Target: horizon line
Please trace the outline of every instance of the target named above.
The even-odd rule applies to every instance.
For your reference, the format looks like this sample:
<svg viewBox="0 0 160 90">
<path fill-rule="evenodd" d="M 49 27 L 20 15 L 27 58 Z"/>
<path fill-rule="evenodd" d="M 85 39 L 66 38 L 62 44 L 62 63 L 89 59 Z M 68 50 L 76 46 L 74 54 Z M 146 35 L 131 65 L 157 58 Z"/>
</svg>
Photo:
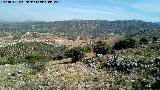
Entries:
<svg viewBox="0 0 160 90">
<path fill-rule="evenodd" d="M 140 21 L 149 22 L 156 23 L 156 21 L 148 21 L 137 19 L 122 19 L 124 20 L 121 19 L 113 20 L 99 19 L 70 19 L 66 20 L 57 20 L 49 21 L 45 20 L 47 21 L 43 20 L 39 20 L 41 21 L 35 20 L 30 20 L 16 21 L 2 20 L 0 20 L 0 22 L 14 22 L 12 23 L 17 22 L 50 22 L 63 21 L 86 21 L 89 20 L 87 21 L 91 20 L 90 21 L 94 20 L 98 20 L 103 21 L 101 20 L 108 21 L 132 21 L 130 20 Z M 159 20 L 158 22 L 160 22 Z"/>
</svg>

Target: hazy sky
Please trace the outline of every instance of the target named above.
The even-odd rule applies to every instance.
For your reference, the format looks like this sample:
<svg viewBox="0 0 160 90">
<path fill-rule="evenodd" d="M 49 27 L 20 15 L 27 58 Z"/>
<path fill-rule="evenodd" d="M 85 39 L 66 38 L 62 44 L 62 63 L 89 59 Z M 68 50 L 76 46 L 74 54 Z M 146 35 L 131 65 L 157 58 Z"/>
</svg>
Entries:
<svg viewBox="0 0 160 90">
<path fill-rule="evenodd" d="M 52 21 L 65 20 L 78 19 L 93 20 L 97 19 L 104 20 L 125 20 L 136 19 L 140 20 L 156 22 L 160 22 L 160 0 L 58 0 L 61 2 L 58 4 L 25 4 L 27 3 L 21 4 L 8 4 L 0 3 L 0 21 L 24 21 L 28 20 L 41 21 Z M 19 0 L 15 0 L 13 1 L 17 1 Z"/>
</svg>

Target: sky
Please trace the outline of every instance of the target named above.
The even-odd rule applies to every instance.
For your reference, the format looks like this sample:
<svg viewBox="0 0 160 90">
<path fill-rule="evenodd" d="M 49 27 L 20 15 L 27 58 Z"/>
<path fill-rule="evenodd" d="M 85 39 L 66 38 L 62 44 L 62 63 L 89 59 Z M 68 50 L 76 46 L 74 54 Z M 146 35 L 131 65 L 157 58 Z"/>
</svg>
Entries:
<svg viewBox="0 0 160 90">
<path fill-rule="evenodd" d="M 76 19 L 93 20 L 107 20 L 111 21 L 118 20 L 131 20 L 133 19 L 146 21 L 153 22 L 160 22 L 160 0 L 59 0 L 59 3 L 57 4 L 51 3 L 53 4 L 29 4 L 25 3 L 21 4 L 20 3 L 12 4 L 14 3 L 10 4 L 0 3 L 0 21 L 59 21 Z M 15 1 L 21 1 L 21 0 L 13 0 Z M 34 0 L 36 1 L 38 0 Z M 53 1 L 55 0 L 51 0 Z"/>
</svg>

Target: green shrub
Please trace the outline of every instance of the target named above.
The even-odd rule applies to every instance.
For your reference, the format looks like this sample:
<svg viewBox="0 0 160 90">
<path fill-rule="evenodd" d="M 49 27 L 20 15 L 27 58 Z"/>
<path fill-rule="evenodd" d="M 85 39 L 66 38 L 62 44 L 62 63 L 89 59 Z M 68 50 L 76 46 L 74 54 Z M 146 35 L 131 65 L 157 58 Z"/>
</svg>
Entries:
<svg viewBox="0 0 160 90">
<path fill-rule="evenodd" d="M 80 48 L 77 47 L 75 48 L 70 49 L 65 52 L 65 56 L 69 58 L 72 58 L 72 62 L 74 63 L 80 60 L 82 60 L 82 59 L 84 56 L 84 51 Z"/>
<path fill-rule="evenodd" d="M 57 54 L 56 57 L 53 58 L 56 60 L 60 60 L 64 58 L 64 56 Z"/>
<path fill-rule="evenodd" d="M 153 84 L 152 85 L 152 89 L 155 90 L 159 90 L 160 88 L 160 80 L 155 80 L 157 81 Z"/>
<path fill-rule="evenodd" d="M 152 40 L 153 43 L 159 40 L 158 39 L 157 37 L 153 37 L 152 39 L 153 41 Z"/>
<path fill-rule="evenodd" d="M 122 49 L 133 48 L 136 46 L 136 41 L 135 40 L 131 38 L 127 38 L 127 39 L 119 41 L 120 42 L 115 43 L 115 46 L 114 44 L 113 49 L 120 50 Z"/>
<path fill-rule="evenodd" d="M 6 59 L 1 59 L 0 61 L 0 65 L 10 64 L 13 65 L 18 63 L 22 63 L 23 61 L 24 60 L 17 59 L 13 57 L 9 57 Z"/>
<path fill-rule="evenodd" d="M 27 55 L 25 58 L 26 62 L 32 63 L 38 61 L 42 60 L 44 58 L 40 55 Z"/>
<path fill-rule="evenodd" d="M 54 56 L 55 58 L 57 54 L 59 54 L 63 56 L 63 54 L 66 48 L 66 46 L 59 46 L 57 47 L 53 45 L 47 44 L 43 42 L 32 42 L 22 43 L 23 42 L 15 44 L 14 45 L 10 45 L 5 47 L 1 47 L 0 50 L 0 56 L 2 60 L 1 59 L 0 64 L 7 63 L 8 63 L 9 59 L 7 62 L 8 57 L 9 58 L 15 57 L 14 58 L 16 62 L 16 63 L 23 62 L 29 61 L 29 59 L 35 59 L 41 58 L 43 57 L 45 61 L 53 60 Z M 32 53 L 36 53 L 38 55 L 33 55 Z M 37 60 L 39 61 L 41 59 Z M 12 63 L 11 59 L 10 60 Z M 17 61 L 18 60 L 20 61 Z"/>
<path fill-rule="evenodd" d="M 91 46 L 88 45 L 83 47 L 84 52 L 87 52 L 85 53 L 90 52 L 91 52 L 92 48 L 91 50 Z"/>
<path fill-rule="evenodd" d="M 105 43 L 107 42 L 100 41 L 96 42 L 93 46 L 93 52 L 95 52 L 97 54 L 103 54 L 104 55 L 108 53 L 109 51 L 109 46 Z"/>
<path fill-rule="evenodd" d="M 75 48 L 77 48 L 84 52 L 84 53 L 91 52 L 91 47 L 88 45 L 84 46 L 79 46 Z"/>
<path fill-rule="evenodd" d="M 143 37 L 143 38 L 140 39 L 140 44 L 147 44 L 148 43 L 148 39 Z"/>
</svg>

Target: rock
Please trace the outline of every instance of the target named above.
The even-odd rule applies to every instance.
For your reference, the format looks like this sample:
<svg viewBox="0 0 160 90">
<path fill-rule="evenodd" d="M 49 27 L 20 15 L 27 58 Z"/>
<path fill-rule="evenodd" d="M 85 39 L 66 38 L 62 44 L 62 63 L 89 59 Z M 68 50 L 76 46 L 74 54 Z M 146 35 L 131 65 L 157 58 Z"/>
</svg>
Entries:
<svg viewBox="0 0 160 90">
<path fill-rule="evenodd" d="M 17 74 L 22 74 L 22 71 L 18 71 Z"/>
<path fill-rule="evenodd" d="M 7 67 L 11 65 L 10 64 L 6 64 L 3 66 Z"/>
<path fill-rule="evenodd" d="M 6 75 L 11 76 L 11 73 L 9 73 Z"/>
<path fill-rule="evenodd" d="M 103 57 L 103 55 L 101 54 L 97 54 L 98 57 Z"/>
</svg>

